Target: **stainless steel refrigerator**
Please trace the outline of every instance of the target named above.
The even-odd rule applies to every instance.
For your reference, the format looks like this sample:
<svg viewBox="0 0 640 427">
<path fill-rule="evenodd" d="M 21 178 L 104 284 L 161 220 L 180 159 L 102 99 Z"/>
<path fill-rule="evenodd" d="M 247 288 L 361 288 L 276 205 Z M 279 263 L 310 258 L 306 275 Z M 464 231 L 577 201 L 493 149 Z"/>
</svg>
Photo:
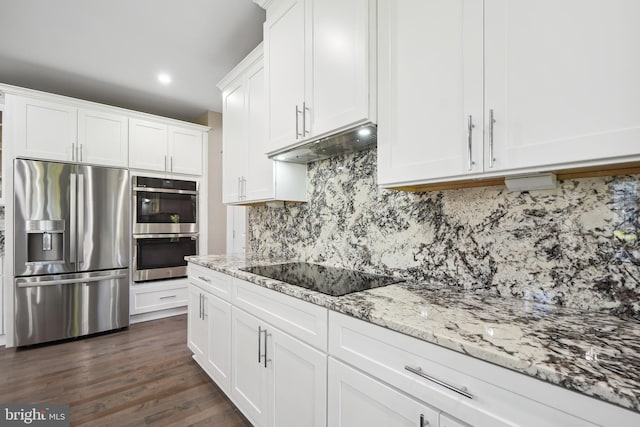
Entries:
<svg viewBox="0 0 640 427">
<path fill-rule="evenodd" d="M 129 326 L 129 178 L 127 170 L 83 165 L 16 159 L 14 165 L 14 216 L 15 344 L 21 346 L 79 336 Z"/>
</svg>

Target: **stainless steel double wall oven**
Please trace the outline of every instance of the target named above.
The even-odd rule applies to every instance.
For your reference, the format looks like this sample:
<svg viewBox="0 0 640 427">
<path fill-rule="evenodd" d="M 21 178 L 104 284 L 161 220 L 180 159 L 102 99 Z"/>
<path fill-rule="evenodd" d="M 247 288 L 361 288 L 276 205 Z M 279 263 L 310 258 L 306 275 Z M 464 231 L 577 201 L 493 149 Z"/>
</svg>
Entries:
<svg viewBox="0 0 640 427">
<path fill-rule="evenodd" d="M 186 277 L 186 262 L 183 257 L 198 254 L 198 212 L 199 196 L 196 181 L 179 180 L 150 177 L 134 176 L 132 180 L 133 222 L 133 278 L 135 282 L 182 277 Z"/>
</svg>

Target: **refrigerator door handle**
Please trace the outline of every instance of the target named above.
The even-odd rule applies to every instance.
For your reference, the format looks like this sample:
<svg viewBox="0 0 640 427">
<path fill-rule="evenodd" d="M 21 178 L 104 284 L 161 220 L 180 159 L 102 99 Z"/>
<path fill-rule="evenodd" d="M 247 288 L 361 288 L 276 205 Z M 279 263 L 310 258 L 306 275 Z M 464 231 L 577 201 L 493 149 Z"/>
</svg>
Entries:
<svg viewBox="0 0 640 427">
<path fill-rule="evenodd" d="M 77 220 L 76 216 L 77 202 L 77 175 L 74 173 L 70 173 L 70 190 L 69 205 L 70 216 L 69 239 L 69 264 L 75 264 L 77 256 L 76 250 L 77 240 Z"/>
<path fill-rule="evenodd" d="M 76 251 L 77 251 L 78 268 L 82 268 L 84 263 L 84 231 L 85 209 L 90 208 L 85 205 L 85 194 L 84 175 L 79 173 L 77 176 L 78 181 L 77 204 L 78 208 L 77 215 L 77 229 L 78 243 Z"/>
<path fill-rule="evenodd" d="M 126 270 L 121 272 L 98 275 L 94 275 L 83 277 L 76 277 L 65 279 L 50 280 L 46 279 L 42 280 L 42 277 L 30 278 L 17 278 L 16 283 L 17 287 L 22 288 L 30 287 L 49 286 L 82 283 L 92 283 L 101 281 L 125 278 L 127 274 Z"/>
</svg>

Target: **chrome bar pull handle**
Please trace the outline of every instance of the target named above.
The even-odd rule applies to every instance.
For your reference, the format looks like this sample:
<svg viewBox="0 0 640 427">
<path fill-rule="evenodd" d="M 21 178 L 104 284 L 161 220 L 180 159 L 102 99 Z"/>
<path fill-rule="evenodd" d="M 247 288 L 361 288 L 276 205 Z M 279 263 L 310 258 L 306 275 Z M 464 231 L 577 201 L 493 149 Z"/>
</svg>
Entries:
<svg viewBox="0 0 640 427">
<path fill-rule="evenodd" d="M 425 418 L 424 414 L 420 414 L 419 427 L 428 427 L 429 425 L 429 421 L 425 419 Z"/>
<path fill-rule="evenodd" d="M 303 108 L 302 112 L 303 116 L 303 136 L 305 136 L 311 132 L 307 130 L 306 122 L 307 111 L 310 111 L 309 107 L 306 106 L 306 102 L 303 102 Z"/>
<path fill-rule="evenodd" d="M 436 384 L 455 392 L 469 399 L 473 399 L 473 395 L 467 392 L 466 388 L 459 388 L 455 387 L 427 374 L 419 367 L 412 367 L 407 365 L 404 369 L 408 371 Z"/>
<path fill-rule="evenodd" d="M 472 115 L 468 115 L 468 123 L 467 127 L 468 135 L 468 170 L 471 171 L 474 164 L 473 158 L 472 156 L 473 128 L 476 126 L 473 124 L 473 120 Z"/>
<path fill-rule="evenodd" d="M 81 267 L 84 265 L 84 253 L 85 225 L 85 210 L 90 208 L 85 203 L 85 195 L 84 174 L 78 172 L 77 177 L 77 234 L 78 244 L 76 250 L 77 254 L 78 266 Z"/>
<path fill-rule="evenodd" d="M 301 112 L 299 109 L 297 104 L 296 103 L 295 110 L 296 130 L 296 140 L 300 138 L 302 135 L 302 134 L 299 130 L 299 115 Z M 303 121 L 303 125 L 304 127 L 304 123 Z"/>
<path fill-rule="evenodd" d="M 73 172 L 70 176 L 70 187 L 69 207 L 70 211 L 69 236 L 69 262 L 75 265 L 77 254 L 76 250 L 77 246 L 77 175 Z"/>
<path fill-rule="evenodd" d="M 198 280 L 199 279 L 207 283 L 211 283 L 211 279 L 208 278 L 204 276 L 198 276 Z"/>
<path fill-rule="evenodd" d="M 164 170 L 167 171 L 167 155 L 164 155 Z"/>
<path fill-rule="evenodd" d="M 207 299 L 206 295 L 202 294 L 202 318 L 203 320 L 207 318 L 208 317 L 207 310 Z"/>
<path fill-rule="evenodd" d="M 202 319 L 202 294 L 199 294 L 199 319 Z"/>
<path fill-rule="evenodd" d="M 262 330 L 261 326 L 258 326 L 258 364 L 262 363 L 261 362 L 261 355 L 262 357 L 261 350 L 262 350 L 261 347 L 262 346 L 261 339 L 262 334 L 263 330 Z"/>
<path fill-rule="evenodd" d="M 72 151 L 71 149 L 72 159 L 70 160 L 75 161 L 76 154 L 76 150 L 75 143 L 72 143 Z"/>
<path fill-rule="evenodd" d="M 80 144 L 79 147 L 79 161 L 83 161 L 83 144 Z"/>
<path fill-rule="evenodd" d="M 267 329 L 265 329 L 264 332 L 265 336 L 264 341 L 264 368 L 267 368 L 267 364 L 270 360 L 268 359 L 267 350 L 268 347 L 267 338 L 272 335 L 267 333 Z"/>
<path fill-rule="evenodd" d="M 489 113 L 489 168 L 493 168 L 493 164 L 495 160 L 494 153 L 494 125 L 496 121 L 494 118 L 494 110 L 490 108 Z"/>
</svg>

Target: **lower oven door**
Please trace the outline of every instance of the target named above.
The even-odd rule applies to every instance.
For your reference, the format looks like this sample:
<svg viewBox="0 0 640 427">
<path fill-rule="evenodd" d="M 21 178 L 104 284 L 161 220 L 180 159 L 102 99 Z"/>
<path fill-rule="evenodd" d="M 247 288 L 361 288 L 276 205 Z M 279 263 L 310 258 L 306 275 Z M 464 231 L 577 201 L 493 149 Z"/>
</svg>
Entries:
<svg viewBox="0 0 640 427">
<path fill-rule="evenodd" d="M 133 282 L 139 282 L 153 280 L 183 277 L 187 276 L 185 256 L 198 255 L 198 234 L 143 234 L 133 236 Z"/>
</svg>

